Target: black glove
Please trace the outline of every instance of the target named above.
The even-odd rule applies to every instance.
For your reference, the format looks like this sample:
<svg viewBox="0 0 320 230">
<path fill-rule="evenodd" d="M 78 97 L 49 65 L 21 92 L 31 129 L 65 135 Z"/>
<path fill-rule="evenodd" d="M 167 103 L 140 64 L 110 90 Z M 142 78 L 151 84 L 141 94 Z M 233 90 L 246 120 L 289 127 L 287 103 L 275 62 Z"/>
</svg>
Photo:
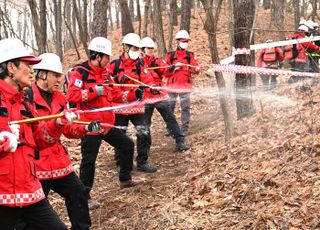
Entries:
<svg viewBox="0 0 320 230">
<path fill-rule="evenodd" d="M 120 77 L 118 77 L 118 83 L 123 84 L 125 84 L 127 82 L 128 78 L 124 75 Z"/>
<path fill-rule="evenodd" d="M 175 65 L 171 64 L 169 68 L 170 71 L 173 71 L 175 69 Z"/>
<path fill-rule="evenodd" d="M 90 122 L 90 124 L 89 124 L 85 127 L 86 131 L 91 132 L 98 132 L 102 130 L 102 127 L 99 120 L 95 120 L 95 121 Z"/>
<path fill-rule="evenodd" d="M 153 95 L 160 95 L 161 94 L 160 90 L 156 89 L 151 87 L 150 89 L 150 93 Z"/>
<path fill-rule="evenodd" d="M 144 95 L 144 91 L 141 89 L 139 88 L 135 90 L 135 95 L 137 100 L 141 101 L 142 100 Z"/>
<path fill-rule="evenodd" d="M 119 83 L 119 77 L 120 76 L 116 75 L 114 76 L 113 77 L 114 81 L 117 83 Z"/>
</svg>

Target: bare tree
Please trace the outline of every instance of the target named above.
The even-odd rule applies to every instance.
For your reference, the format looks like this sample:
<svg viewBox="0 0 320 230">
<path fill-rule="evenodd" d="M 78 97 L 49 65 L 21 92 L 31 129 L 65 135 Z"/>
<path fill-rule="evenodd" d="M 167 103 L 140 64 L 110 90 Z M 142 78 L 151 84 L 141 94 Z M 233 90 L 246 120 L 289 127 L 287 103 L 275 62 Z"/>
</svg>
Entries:
<svg viewBox="0 0 320 230">
<path fill-rule="evenodd" d="M 189 33 L 190 29 L 190 25 L 191 11 L 192 0 L 184 0 L 183 3 L 182 13 L 181 18 L 180 29 L 187 30 Z"/>
<path fill-rule="evenodd" d="M 252 27 L 255 9 L 255 0 L 234 0 L 234 28 L 235 32 L 234 34 L 235 48 L 249 48 L 250 42 L 250 31 Z M 236 100 L 237 114 L 238 120 L 248 116 L 250 116 L 254 113 L 253 107 L 253 103 L 251 95 L 251 76 L 244 74 L 236 74 L 236 90 L 237 96 Z M 235 64 L 239 65 L 250 66 L 251 60 L 250 55 L 241 54 L 235 56 Z"/>
<path fill-rule="evenodd" d="M 208 34 L 209 45 L 210 49 L 211 59 L 212 63 L 219 63 L 219 60 L 217 44 L 216 34 L 218 18 L 219 17 L 222 3 L 222 0 L 218 0 L 214 15 L 211 7 L 210 0 L 201 0 L 206 14 L 205 28 Z M 220 103 L 224 118 L 225 128 L 225 140 L 228 141 L 232 137 L 234 132 L 231 112 L 228 103 L 228 101 L 225 95 L 225 82 L 222 74 L 217 72 L 215 74 L 220 94 L 219 95 Z"/>
<path fill-rule="evenodd" d="M 109 23 L 110 27 L 110 31 L 113 31 L 114 29 L 113 24 L 113 20 L 111 14 L 112 16 L 111 8 L 112 8 L 111 4 L 112 6 L 111 2 L 109 2 L 108 7 L 108 12 L 110 24 Z"/>
<path fill-rule="evenodd" d="M 83 32 L 82 37 L 82 42 L 83 44 L 87 44 L 88 40 L 88 25 L 87 14 L 88 4 L 87 0 L 82 0 L 83 4 L 82 19 Z M 87 51 L 87 47 L 86 45 L 86 49 Z"/>
<path fill-rule="evenodd" d="M 43 31 L 40 25 L 38 12 L 37 11 L 37 4 L 35 0 L 28 0 L 29 7 L 31 12 L 33 25 L 34 27 L 36 40 L 38 48 L 40 53 L 44 53 L 46 50 L 46 48 L 43 43 Z"/>
<path fill-rule="evenodd" d="M 87 57 L 88 55 L 87 42 L 86 37 L 87 39 L 87 33 L 84 28 L 82 21 L 81 15 L 78 8 L 76 0 L 73 0 L 73 9 L 75 13 L 75 14 L 78 24 L 80 36 L 80 39 L 82 43 L 84 48 L 86 51 Z"/>
<path fill-rule="evenodd" d="M 155 0 L 153 1 L 154 9 L 154 15 L 157 20 L 153 20 L 154 24 L 156 39 L 158 47 L 158 55 L 162 57 L 167 53 L 165 45 L 164 36 L 163 31 L 162 18 L 160 7 L 160 0 Z"/>
<path fill-rule="evenodd" d="M 46 1 L 44 0 L 43 1 L 39 1 L 40 9 L 40 25 L 42 29 L 42 42 L 41 40 L 43 47 L 46 47 L 47 39 L 47 27 L 46 10 Z"/>
<path fill-rule="evenodd" d="M 95 38 L 95 36 L 100 36 L 107 37 L 107 33 L 108 23 L 104 23 L 104 22 L 108 22 L 107 12 L 108 10 L 108 2 L 110 1 L 102 0 L 96 0 L 94 1 L 94 5 L 93 22 L 94 22 L 92 28 L 92 34 Z"/>
<path fill-rule="evenodd" d="M 120 6 L 121 14 L 121 20 L 122 34 L 123 36 L 127 34 L 128 33 L 134 32 L 134 30 L 130 14 L 127 2 L 126 0 L 118 0 L 119 6 Z"/>
<path fill-rule="evenodd" d="M 118 2 L 119 1 L 115 0 L 115 7 L 117 8 L 116 13 L 116 28 L 120 28 L 120 12 L 119 7 L 120 7 Z"/>
<path fill-rule="evenodd" d="M 129 7 L 128 5 L 129 9 L 129 10 L 132 21 L 134 21 L 134 0 L 129 0 Z"/>
<path fill-rule="evenodd" d="M 280 40 L 284 40 L 285 39 L 285 35 L 283 31 L 284 29 L 284 17 L 285 1 L 287 0 L 276 0 L 278 1 L 273 1 L 273 4 L 272 9 L 273 7 L 272 14 L 272 20 L 279 31 L 279 38 Z"/>
<path fill-rule="evenodd" d="M 144 3 L 144 14 L 143 27 L 143 31 L 142 36 L 145 37 L 147 36 L 147 30 L 148 22 L 149 10 L 150 0 L 145 0 Z"/>
<path fill-rule="evenodd" d="M 55 0 L 53 1 L 54 5 L 55 25 L 56 29 L 56 40 L 55 44 L 56 48 L 56 52 L 59 57 L 62 58 L 62 52 L 63 54 L 62 47 L 62 25 L 61 8 L 61 0 Z"/>
<path fill-rule="evenodd" d="M 271 7 L 271 0 L 263 0 L 263 8 L 266 9 L 270 9 Z"/>
<path fill-rule="evenodd" d="M 173 28 L 175 23 L 175 19 L 177 12 L 177 0 L 170 0 L 170 6 L 169 17 L 168 34 L 168 39 L 167 50 L 171 50 L 172 49 L 173 33 Z"/>
<path fill-rule="evenodd" d="M 294 11 L 294 20 L 295 28 L 299 28 L 298 27 L 300 20 L 300 6 L 299 2 L 301 1 L 297 0 L 293 0 L 292 3 Z"/>
<path fill-rule="evenodd" d="M 142 21 L 141 16 L 140 5 L 139 0 L 136 0 L 137 14 L 136 20 L 139 22 L 138 29 L 138 34 L 141 35 L 141 22 L 142 24 L 141 19 Z"/>
</svg>

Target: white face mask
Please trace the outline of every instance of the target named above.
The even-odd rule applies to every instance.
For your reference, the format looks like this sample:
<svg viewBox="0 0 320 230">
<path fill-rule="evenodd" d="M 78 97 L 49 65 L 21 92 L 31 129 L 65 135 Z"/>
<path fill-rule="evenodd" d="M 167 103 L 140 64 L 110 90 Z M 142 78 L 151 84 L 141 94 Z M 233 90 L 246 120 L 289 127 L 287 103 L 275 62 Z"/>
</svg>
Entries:
<svg viewBox="0 0 320 230">
<path fill-rule="evenodd" d="M 139 57 L 140 52 L 139 51 L 135 51 L 129 50 L 128 54 L 131 59 L 134 60 L 138 59 Z"/>
<path fill-rule="evenodd" d="M 183 49 L 187 49 L 188 47 L 188 42 L 179 42 L 179 47 Z"/>
</svg>

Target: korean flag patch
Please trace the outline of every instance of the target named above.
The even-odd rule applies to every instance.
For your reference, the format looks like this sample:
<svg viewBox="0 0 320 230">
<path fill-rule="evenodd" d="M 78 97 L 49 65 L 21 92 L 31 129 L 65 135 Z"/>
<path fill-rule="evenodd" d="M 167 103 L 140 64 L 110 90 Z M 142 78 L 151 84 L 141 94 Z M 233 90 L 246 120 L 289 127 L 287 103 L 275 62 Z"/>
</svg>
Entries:
<svg viewBox="0 0 320 230">
<path fill-rule="evenodd" d="M 74 84 L 76 86 L 80 88 L 82 88 L 82 86 L 83 82 L 81 80 L 77 79 L 76 80 Z"/>
</svg>

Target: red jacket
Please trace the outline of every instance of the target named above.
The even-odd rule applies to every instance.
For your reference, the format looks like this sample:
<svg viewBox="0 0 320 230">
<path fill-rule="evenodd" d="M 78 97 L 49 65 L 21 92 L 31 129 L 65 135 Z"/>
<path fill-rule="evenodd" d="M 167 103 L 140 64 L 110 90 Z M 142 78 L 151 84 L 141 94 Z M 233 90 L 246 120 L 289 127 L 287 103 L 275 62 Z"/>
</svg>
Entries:
<svg viewBox="0 0 320 230">
<path fill-rule="evenodd" d="M 168 72 L 166 76 L 168 78 L 167 83 L 167 87 L 171 88 L 170 92 L 177 93 L 184 93 L 191 92 L 192 90 L 192 74 L 198 74 L 199 72 L 194 68 L 186 66 L 182 66 L 177 70 L 175 70 L 171 72 Z M 178 62 L 195 66 L 198 66 L 198 62 L 195 58 L 193 53 L 189 51 L 185 50 L 177 49 L 174 51 L 170 52 L 165 56 L 165 60 L 169 65 L 174 64 Z M 172 52 L 174 52 L 174 54 L 172 57 Z M 187 57 L 189 56 L 190 58 Z"/>
<path fill-rule="evenodd" d="M 72 165 L 72 163 L 68 156 L 66 148 L 58 140 L 54 145 L 50 147 L 40 151 L 40 155 L 39 159 L 35 161 L 37 168 L 37 175 L 40 180 L 48 180 L 61 178 L 69 174 L 74 171 Z M 33 95 L 33 99 L 36 106 L 37 112 L 40 116 L 44 116 L 53 114 L 57 114 L 63 111 L 66 107 L 66 100 L 63 94 L 59 92 L 54 92 L 52 95 L 52 102 L 50 107 L 41 95 L 41 94 L 35 82 L 32 86 Z M 63 134 L 68 138 L 81 138 L 86 132 L 83 125 L 72 124 L 63 127 Z"/>
<path fill-rule="evenodd" d="M 276 47 L 272 47 L 270 48 L 266 48 L 261 50 L 258 55 L 257 63 L 257 67 L 267 68 L 271 68 L 278 69 L 280 66 L 280 64 L 283 60 L 283 54 L 280 48 Z M 266 61 L 266 58 L 265 58 L 267 54 L 270 54 L 275 56 L 275 61 Z"/>
<path fill-rule="evenodd" d="M 294 60 L 297 62 L 301 62 L 305 63 L 307 62 L 307 58 L 306 51 L 307 49 L 313 51 L 319 51 L 319 46 L 316 45 L 312 42 L 303 42 L 305 43 L 301 43 L 300 47 L 298 43 L 297 47 L 299 52 L 298 57 Z M 290 35 L 289 38 L 290 39 L 294 38 L 298 39 L 305 38 L 305 35 L 301 32 L 297 32 L 295 33 Z M 299 46 L 300 48 L 300 49 L 298 48 Z"/>
<path fill-rule="evenodd" d="M 153 81 L 152 77 L 149 72 L 145 68 L 144 62 L 140 59 L 135 61 L 129 58 L 126 60 L 123 53 L 120 58 L 111 62 L 108 68 L 112 76 L 117 75 L 121 82 L 119 83 L 130 84 L 135 84 L 140 85 L 135 81 L 130 79 L 125 76 L 126 75 L 150 86 L 153 85 Z M 144 114 L 144 102 L 138 103 L 138 105 L 126 108 L 120 109 L 115 111 L 114 113 L 127 115 L 132 114 Z M 134 93 L 137 88 L 131 87 L 118 87 L 123 91 L 128 91 Z M 116 68 L 117 62 L 119 63 L 118 70 Z M 144 90 L 149 92 L 149 89 Z M 137 73 L 140 72 L 140 75 Z"/>
<path fill-rule="evenodd" d="M 135 100 L 135 96 L 134 92 L 124 91 L 121 90 L 117 87 L 105 87 L 106 95 L 98 96 L 98 95 L 95 89 L 96 84 L 110 83 L 114 83 L 113 79 L 111 78 L 106 69 L 101 68 L 92 66 L 91 62 L 89 61 L 84 63 L 79 67 L 74 67 L 68 76 L 70 81 L 68 86 L 67 95 L 67 100 L 71 103 L 76 103 L 78 108 L 84 110 L 106 107 L 110 107 L 116 102 L 120 103 L 133 101 Z M 106 112 L 88 113 L 81 116 L 81 120 L 88 121 L 99 120 L 104 123 L 112 124 L 113 126 L 115 119 L 114 111 L 104 111 Z M 87 80 L 83 82 L 83 74 L 79 73 L 84 70 L 80 68 L 83 67 L 88 71 L 88 76 Z M 105 133 L 111 128 L 104 126 L 104 131 Z"/>
<path fill-rule="evenodd" d="M 151 94 L 148 90 L 145 94 L 144 104 L 153 104 L 158 102 L 161 101 L 169 99 L 169 97 L 166 90 L 159 90 L 160 94 L 159 95 L 155 95 Z M 157 69 L 152 69 L 148 70 L 150 73 L 153 79 L 153 85 L 156 86 L 163 86 L 163 77 L 166 73 L 168 70 L 168 68 L 161 68 Z M 141 59 L 144 61 L 146 69 L 148 67 L 168 67 L 168 65 L 164 60 L 160 58 L 156 58 L 155 56 L 147 57 L 149 56 L 145 56 Z"/>
<path fill-rule="evenodd" d="M 20 125 L 20 133 L 19 140 L 20 144 L 15 152 L 0 152 L 0 206 L 11 206 L 9 207 L 26 206 L 35 203 L 45 198 L 41 185 L 37 177 L 34 159 L 35 150 L 38 149 L 40 150 L 53 145 L 60 137 L 62 130 L 60 126 L 56 124 L 55 120 L 51 120 L 46 122 L 23 124 Z M 33 105 L 24 100 L 24 91 L 19 92 L 11 86 L 2 80 L 0 80 L 0 131 L 10 131 L 8 124 L 9 121 L 20 120 L 28 118 L 33 116 L 37 116 Z"/>
</svg>

